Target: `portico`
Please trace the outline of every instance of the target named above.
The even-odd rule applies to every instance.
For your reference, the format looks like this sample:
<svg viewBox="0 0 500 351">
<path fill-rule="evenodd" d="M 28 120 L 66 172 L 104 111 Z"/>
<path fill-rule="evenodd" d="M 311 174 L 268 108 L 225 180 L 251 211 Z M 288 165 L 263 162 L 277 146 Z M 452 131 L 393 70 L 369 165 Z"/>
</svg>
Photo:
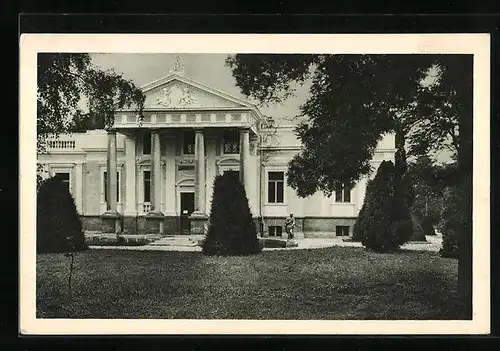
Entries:
<svg viewBox="0 0 500 351">
<path fill-rule="evenodd" d="M 238 171 L 249 198 L 257 198 L 256 190 L 251 184 L 252 173 L 256 173 L 252 180 L 256 180 L 257 158 L 250 154 L 250 139 L 257 140 L 259 121 L 262 117 L 254 106 L 227 96 L 174 74 L 163 81 L 143 88 L 147 97 L 143 116 L 140 120 L 132 110 L 118 111 L 115 116 L 115 124 L 108 130 L 107 167 L 108 171 L 107 184 L 107 211 L 101 216 L 106 220 L 114 220 L 116 231 L 125 230 L 133 220 L 129 217 L 139 217 L 137 226 L 148 232 L 176 234 L 185 232 L 186 214 L 189 220 L 191 234 L 205 234 L 211 200 L 213 182 L 217 174 L 229 169 Z M 125 179 L 127 190 L 123 222 L 119 219 L 116 199 L 117 183 L 116 134 L 125 135 Z M 188 197 L 185 193 L 194 193 L 194 208 L 185 208 Z"/>
</svg>

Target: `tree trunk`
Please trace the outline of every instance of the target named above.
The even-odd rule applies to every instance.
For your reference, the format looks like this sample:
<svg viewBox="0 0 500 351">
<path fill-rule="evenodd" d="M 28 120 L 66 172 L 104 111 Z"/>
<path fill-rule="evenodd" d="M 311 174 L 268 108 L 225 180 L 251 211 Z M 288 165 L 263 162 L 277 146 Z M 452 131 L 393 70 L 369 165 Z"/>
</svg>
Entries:
<svg viewBox="0 0 500 351">
<path fill-rule="evenodd" d="M 407 163 L 405 146 L 406 138 L 404 130 L 399 124 L 395 131 L 395 146 L 396 150 L 395 157 L 395 167 L 400 189 L 401 189 L 400 196 L 404 196 L 407 205 L 410 211 L 414 201 L 413 196 L 413 185 L 409 178 L 405 176 L 408 167 Z M 420 224 L 412 214 L 411 218 L 412 222 L 412 232 L 409 241 L 426 241 L 425 234 Z"/>
<path fill-rule="evenodd" d="M 459 279 L 458 287 L 460 299 L 464 309 L 464 319 L 472 319 L 472 267 L 473 263 L 472 250 L 472 189 L 473 155 L 473 117 L 472 113 L 473 99 L 473 86 L 472 80 L 473 74 L 472 55 L 465 56 L 466 65 L 461 65 L 463 72 L 469 65 L 469 74 L 464 75 L 465 83 L 465 90 L 467 94 L 464 93 L 463 110 L 459 117 L 459 145 L 458 160 L 460 180 L 459 185 L 462 195 L 462 204 L 466 218 L 464 222 L 466 223 L 460 232 L 458 273 Z"/>
</svg>

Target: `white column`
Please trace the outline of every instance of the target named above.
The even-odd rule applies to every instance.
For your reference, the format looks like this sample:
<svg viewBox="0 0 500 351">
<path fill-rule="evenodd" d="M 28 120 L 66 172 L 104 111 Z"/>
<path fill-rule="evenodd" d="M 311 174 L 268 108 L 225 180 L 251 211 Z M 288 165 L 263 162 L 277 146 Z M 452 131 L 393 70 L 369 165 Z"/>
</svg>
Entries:
<svg viewBox="0 0 500 351">
<path fill-rule="evenodd" d="M 151 173 L 151 177 L 153 200 L 153 204 L 152 208 L 154 213 L 161 213 L 161 157 L 160 136 L 158 130 L 153 130 L 151 134 Z"/>
<path fill-rule="evenodd" d="M 126 197 L 125 209 L 124 213 L 127 215 L 136 215 L 137 211 L 136 194 L 136 147 L 135 142 L 136 138 L 134 134 L 126 137 L 125 142 L 125 153 L 126 189 L 125 187 Z"/>
<path fill-rule="evenodd" d="M 215 135 L 211 135 L 213 136 L 207 137 L 207 141 L 206 169 L 206 208 L 208 215 L 211 210 L 211 204 L 213 193 L 213 185 L 216 175 L 216 154 L 217 140 Z"/>
<path fill-rule="evenodd" d="M 195 183 L 195 212 L 200 213 L 205 213 L 205 158 L 204 137 L 203 130 L 196 130 L 195 135 L 195 154 L 196 166 Z"/>
<path fill-rule="evenodd" d="M 165 139 L 166 170 L 165 191 L 165 215 L 170 216 L 176 216 L 176 194 L 175 181 L 176 183 L 175 175 L 176 171 L 175 158 L 175 136 L 171 135 L 167 135 Z"/>
<path fill-rule="evenodd" d="M 255 217 L 259 216 L 258 193 L 259 184 L 258 186 L 259 172 L 257 150 L 257 141 L 256 136 L 252 135 L 250 138 L 250 152 L 249 157 L 247 162 L 248 166 L 247 181 L 245 186 L 247 190 L 246 190 L 250 208 L 253 216 Z"/>
<path fill-rule="evenodd" d="M 250 174 L 249 163 L 250 152 L 249 151 L 249 129 L 245 129 L 240 131 L 240 181 L 244 184 L 245 190 L 246 193 L 248 198 L 250 191 L 249 185 L 251 180 Z"/>
<path fill-rule="evenodd" d="M 76 203 L 77 211 L 81 214 L 83 214 L 83 187 L 82 164 L 78 162 L 75 166 L 75 191 Z"/>
<path fill-rule="evenodd" d="M 108 191 L 107 198 L 108 198 L 107 205 L 107 212 L 117 213 L 117 163 L 116 140 L 116 131 L 110 130 L 108 133 L 108 139 L 107 162 L 107 187 Z"/>
</svg>

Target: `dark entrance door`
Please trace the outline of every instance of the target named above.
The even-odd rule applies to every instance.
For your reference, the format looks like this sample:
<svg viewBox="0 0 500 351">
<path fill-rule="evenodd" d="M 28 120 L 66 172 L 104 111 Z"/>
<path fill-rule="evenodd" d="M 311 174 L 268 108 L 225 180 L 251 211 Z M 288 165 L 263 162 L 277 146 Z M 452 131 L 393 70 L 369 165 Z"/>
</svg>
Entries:
<svg viewBox="0 0 500 351">
<path fill-rule="evenodd" d="M 190 234 L 190 222 L 189 217 L 194 210 L 194 192 L 184 192 L 179 194 L 181 195 L 180 200 L 181 211 L 180 222 L 181 234 Z"/>
</svg>

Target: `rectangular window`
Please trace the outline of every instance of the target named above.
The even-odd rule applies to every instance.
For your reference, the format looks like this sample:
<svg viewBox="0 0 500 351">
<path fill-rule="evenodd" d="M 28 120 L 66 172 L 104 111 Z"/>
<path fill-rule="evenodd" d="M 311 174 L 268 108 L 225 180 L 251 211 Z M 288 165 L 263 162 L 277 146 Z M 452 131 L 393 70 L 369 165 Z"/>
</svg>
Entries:
<svg viewBox="0 0 500 351">
<path fill-rule="evenodd" d="M 269 226 L 269 236 L 272 237 L 281 237 L 282 235 L 282 227 L 280 226 Z"/>
<path fill-rule="evenodd" d="M 195 133 L 190 131 L 188 131 L 183 133 L 183 153 L 186 154 L 194 154 L 195 152 Z"/>
<path fill-rule="evenodd" d="M 151 200 L 151 176 L 150 171 L 145 171 L 143 172 L 143 176 L 144 182 L 143 180 L 144 188 L 144 202 L 150 202 Z"/>
<path fill-rule="evenodd" d="M 104 183 L 104 201 L 107 202 L 108 202 L 108 198 L 107 181 L 107 171 L 104 171 L 103 177 Z M 119 172 L 117 172 L 117 184 L 116 188 L 117 190 L 116 201 L 119 202 L 120 188 L 119 183 L 120 185 L 119 178 Z"/>
<path fill-rule="evenodd" d="M 55 172 L 55 177 L 56 177 L 62 181 L 62 182 L 66 187 L 69 193 L 70 191 L 70 176 L 69 172 L 57 172 L 56 174 Z"/>
<path fill-rule="evenodd" d="M 349 236 L 349 226 L 336 226 L 336 236 Z"/>
<path fill-rule="evenodd" d="M 151 133 L 145 133 L 143 136 L 143 154 L 146 155 L 150 155 L 151 153 Z"/>
<path fill-rule="evenodd" d="M 239 132 L 225 132 L 223 136 L 223 153 L 226 154 L 239 154 L 239 141 L 240 143 L 239 136 Z"/>
<path fill-rule="evenodd" d="M 335 191 L 335 202 L 340 203 L 350 203 L 351 201 L 351 189 L 346 187 L 342 184 L 338 186 L 337 187 Z"/>
<path fill-rule="evenodd" d="M 268 203 L 284 203 L 284 172 L 268 172 Z"/>
</svg>

